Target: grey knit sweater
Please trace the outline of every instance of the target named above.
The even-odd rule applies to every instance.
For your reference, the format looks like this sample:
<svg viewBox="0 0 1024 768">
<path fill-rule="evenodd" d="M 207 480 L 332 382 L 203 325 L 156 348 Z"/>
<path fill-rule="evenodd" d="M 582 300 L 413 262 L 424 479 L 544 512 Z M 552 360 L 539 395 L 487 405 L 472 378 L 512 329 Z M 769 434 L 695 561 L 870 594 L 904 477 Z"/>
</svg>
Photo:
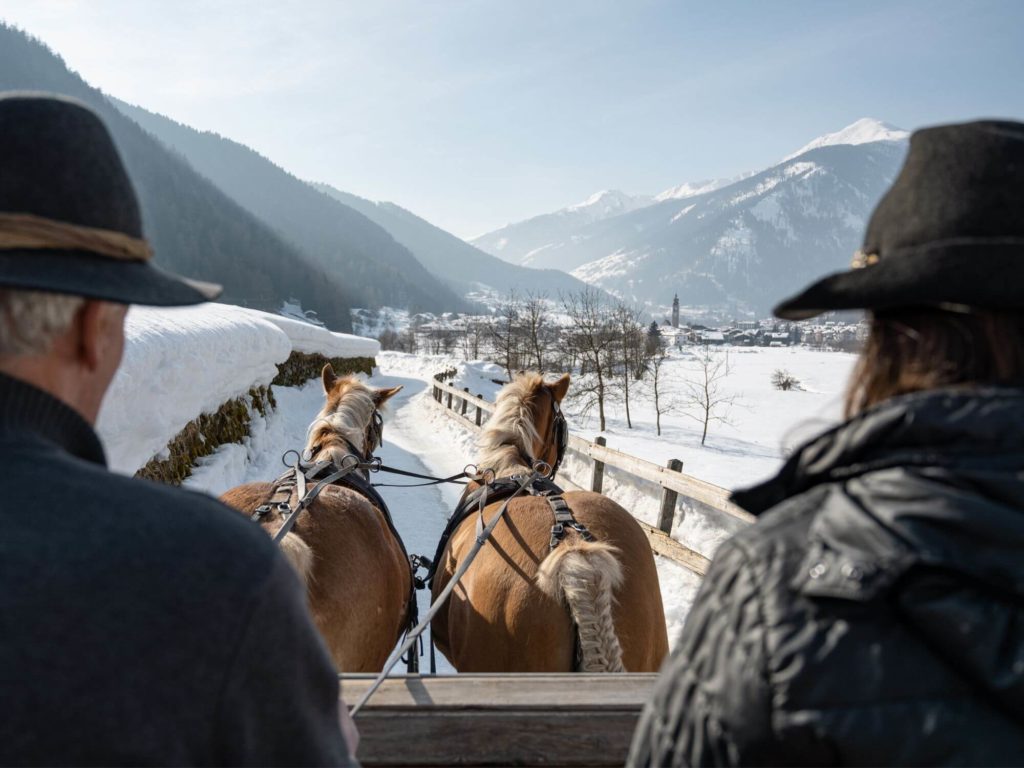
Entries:
<svg viewBox="0 0 1024 768">
<path fill-rule="evenodd" d="M 102 448 L 92 428 L 65 404 L 16 379 L 0 375 L 0 462 L 4 479 L 0 527 L 0 764 L 347 765 L 348 752 L 338 725 L 338 685 L 333 666 L 309 618 L 300 584 L 261 529 L 209 497 L 113 474 L 106 470 Z"/>
</svg>

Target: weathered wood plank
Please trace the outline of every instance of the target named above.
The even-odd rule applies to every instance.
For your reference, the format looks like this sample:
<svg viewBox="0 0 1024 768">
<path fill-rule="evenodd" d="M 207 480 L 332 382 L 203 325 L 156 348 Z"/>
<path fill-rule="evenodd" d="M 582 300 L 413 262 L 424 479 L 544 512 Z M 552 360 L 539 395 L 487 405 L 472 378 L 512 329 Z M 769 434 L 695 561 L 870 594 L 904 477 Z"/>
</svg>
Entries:
<svg viewBox="0 0 1024 768">
<path fill-rule="evenodd" d="M 590 675 L 586 674 L 534 675 L 404 676 L 389 678 L 356 718 L 361 739 L 357 757 L 367 766 L 494 766 L 501 765 L 576 766 L 622 765 L 626 758 L 636 721 L 656 678 L 655 674 Z M 347 701 L 354 701 L 372 681 L 372 675 L 344 675 L 341 686 Z"/>
<path fill-rule="evenodd" d="M 387 678 L 363 710 L 433 707 L 492 708 L 496 709 L 575 706 L 595 708 L 609 707 L 618 708 L 643 704 L 658 674 L 653 673 L 599 674 L 590 673 L 494 674 L 465 674 L 455 675 L 395 675 Z M 346 674 L 340 676 L 343 697 L 349 702 L 357 700 L 374 681 L 375 676 L 367 674 Z"/>
<path fill-rule="evenodd" d="M 644 522 L 638 520 L 647 537 L 653 551 L 674 561 L 691 571 L 702 576 L 706 573 L 711 561 L 698 552 L 687 547 L 669 536 L 659 529 Z"/>
</svg>

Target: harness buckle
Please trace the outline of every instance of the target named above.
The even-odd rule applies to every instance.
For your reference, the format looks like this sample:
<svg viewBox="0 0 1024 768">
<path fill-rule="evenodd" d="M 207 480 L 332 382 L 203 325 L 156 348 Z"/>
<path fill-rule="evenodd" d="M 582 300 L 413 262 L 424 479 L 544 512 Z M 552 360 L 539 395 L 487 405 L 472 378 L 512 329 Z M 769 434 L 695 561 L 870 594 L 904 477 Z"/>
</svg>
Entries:
<svg viewBox="0 0 1024 768">
<path fill-rule="evenodd" d="M 262 504 L 255 509 L 251 516 L 251 520 L 255 521 L 259 521 L 263 517 L 270 513 L 272 510 L 271 506 L 267 504 Z"/>
<path fill-rule="evenodd" d="M 565 533 L 565 526 L 560 522 L 556 522 L 552 527 L 551 532 L 550 549 L 555 549 L 564 537 Z"/>
<path fill-rule="evenodd" d="M 570 525 L 585 541 L 590 542 L 597 540 L 592 533 L 581 523 L 575 521 Z"/>
</svg>

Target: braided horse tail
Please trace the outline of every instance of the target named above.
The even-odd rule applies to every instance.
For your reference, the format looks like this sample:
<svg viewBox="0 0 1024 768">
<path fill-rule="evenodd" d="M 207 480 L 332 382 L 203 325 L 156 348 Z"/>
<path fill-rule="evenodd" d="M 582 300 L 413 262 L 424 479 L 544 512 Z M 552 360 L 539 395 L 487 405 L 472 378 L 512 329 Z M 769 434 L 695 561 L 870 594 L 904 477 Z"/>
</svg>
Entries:
<svg viewBox="0 0 1024 768">
<path fill-rule="evenodd" d="M 313 554 L 308 544 L 293 532 L 288 532 L 279 544 L 281 551 L 285 558 L 292 566 L 297 573 L 304 586 L 308 586 L 310 579 L 313 563 Z"/>
<path fill-rule="evenodd" d="M 582 653 L 581 672 L 624 672 L 621 646 L 614 626 L 612 610 L 613 592 L 621 583 L 623 578 L 622 567 L 617 557 L 618 550 L 608 543 L 580 541 L 566 541 L 549 553 L 540 566 L 537 579 L 540 589 L 560 603 L 566 604 L 576 625 Z"/>
</svg>

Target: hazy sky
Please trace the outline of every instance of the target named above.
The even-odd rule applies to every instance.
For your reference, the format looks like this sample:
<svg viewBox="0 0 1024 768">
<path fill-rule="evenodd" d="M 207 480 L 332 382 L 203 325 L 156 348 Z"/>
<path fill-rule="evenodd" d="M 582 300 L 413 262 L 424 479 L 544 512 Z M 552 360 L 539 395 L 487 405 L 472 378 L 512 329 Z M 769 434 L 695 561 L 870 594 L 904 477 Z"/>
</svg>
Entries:
<svg viewBox="0 0 1024 768">
<path fill-rule="evenodd" d="M 652 194 L 685 181 L 728 176 L 768 165 L 814 138 L 869 115 L 904 128 L 989 115 L 1024 119 L 1024 3 L 1016 0 L 792 1 L 560 2 L 556 0 L 449 1 L 236 0 L 0 0 L 0 16 L 45 41 L 92 84 L 115 96 L 249 145 L 301 178 L 326 182 L 364 197 L 396 202 L 461 236 L 470 237 L 516 220 L 574 203 L 605 187 Z"/>
</svg>

